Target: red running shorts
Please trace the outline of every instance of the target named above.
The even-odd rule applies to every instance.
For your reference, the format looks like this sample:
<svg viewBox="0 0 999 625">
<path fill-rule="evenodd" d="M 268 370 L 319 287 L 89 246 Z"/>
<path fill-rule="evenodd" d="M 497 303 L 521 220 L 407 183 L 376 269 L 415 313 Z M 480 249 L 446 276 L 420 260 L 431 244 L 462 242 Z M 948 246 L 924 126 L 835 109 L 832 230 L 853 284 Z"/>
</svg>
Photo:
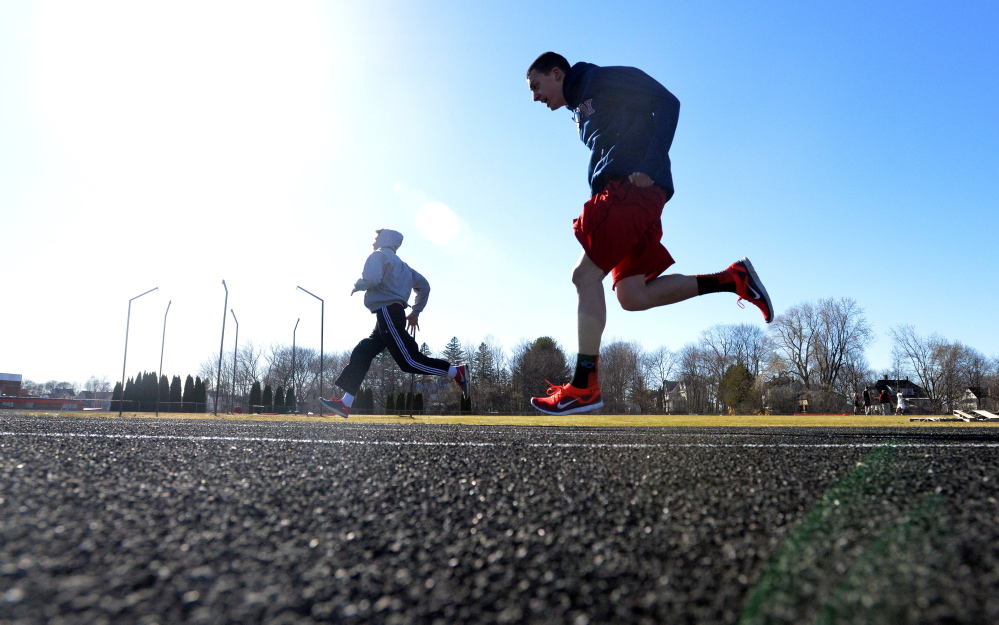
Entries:
<svg viewBox="0 0 999 625">
<path fill-rule="evenodd" d="M 584 204 L 581 215 L 573 221 L 574 233 L 587 256 L 606 273 L 612 274 L 614 286 L 621 279 L 636 275 L 644 275 L 646 282 L 655 279 L 676 261 L 661 243 L 662 236 L 661 213 L 670 196 L 657 185 L 641 188 L 624 179 L 615 179 L 608 182 L 602 192 L 594 196 Z"/>
</svg>

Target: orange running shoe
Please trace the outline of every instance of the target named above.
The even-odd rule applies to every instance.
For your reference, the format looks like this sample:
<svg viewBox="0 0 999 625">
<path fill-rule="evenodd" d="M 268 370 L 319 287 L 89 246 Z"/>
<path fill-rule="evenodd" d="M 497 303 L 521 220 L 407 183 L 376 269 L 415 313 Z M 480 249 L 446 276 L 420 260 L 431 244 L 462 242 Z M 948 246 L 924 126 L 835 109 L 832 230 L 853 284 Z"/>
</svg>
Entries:
<svg viewBox="0 0 999 625">
<path fill-rule="evenodd" d="M 736 293 L 739 297 L 737 301 L 740 307 L 745 307 L 740 303 L 744 300 L 748 301 L 759 308 L 763 314 L 766 323 L 772 323 L 774 316 L 772 304 L 769 296 L 748 258 L 744 258 L 729 266 L 725 271 L 735 279 Z"/>
<path fill-rule="evenodd" d="M 550 386 L 547 392 L 548 397 L 536 397 L 531 399 L 531 403 L 534 408 L 544 413 L 554 415 L 566 415 L 589 411 L 601 408 L 603 404 L 599 385 L 595 384 L 585 389 L 580 389 L 568 384 L 557 386 L 548 382 Z"/>
</svg>

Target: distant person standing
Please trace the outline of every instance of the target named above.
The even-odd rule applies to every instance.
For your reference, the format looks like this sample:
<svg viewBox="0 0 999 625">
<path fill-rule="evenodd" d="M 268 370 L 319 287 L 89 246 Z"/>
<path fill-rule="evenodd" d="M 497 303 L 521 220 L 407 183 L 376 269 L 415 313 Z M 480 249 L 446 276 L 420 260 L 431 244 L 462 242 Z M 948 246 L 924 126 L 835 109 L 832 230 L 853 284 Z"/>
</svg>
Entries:
<svg viewBox="0 0 999 625">
<path fill-rule="evenodd" d="M 871 415 L 871 398 L 870 389 L 866 386 L 863 392 L 864 415 Z"/>
<path fill-rule="evenodd" d="M 526 77 L 534 100 L 555 111 L 564 107 L 571 111 L 582 141 L 591 151 L 588 173 L 591 195 L 572 227 L 583 251 L 571 275 L 578 297 L 577 320 L 578 351 L 575 372 L 569 383 L 549 386 L 547 397 L 531 398 L 533 408 L 553 416 L 595 410 L 603 405 L 599 383 L 597 361 L 607 317 L 603 281 L 610 273 L 618 300 L 624 310 L 641 311 L 712 293 L 729 292 L 759 308 L 768 324 L 775 317 L 770 299 L 751 262 L 745 257 L 717 273 L 701 275 L 661 274 L 675 262 L 662 243 L 662 210 L 674 192 L 669 152 L 677 126 L 680 101 L 654 78 L 634 67 L 601 67 L 584 61 L 571 66 L 561 54 L 546 51 L 529 66 Z"/>
<path fill-rule="evenodd" d="M 896 410 L 895 415 L 904 415 L 907 406 L 904 399 L 904 395 L 902 391 L 898 391 L 897 396 Z"/>
<path fill-rule="evenodd" d="M 419 327 L 419 316 L 426 305 L 430 290 L 428 281 L 399 258 L 396 253 L 403 240 L 402 233 L 387 229 L 378 229 L 373 244 L 374 251 L 366 260 L 361 277 L 354 285 L 351 295 L 358 291 L 365 291 L 364 304 L 377 317 L 376 325 L 370 336 L 360 341 L 352 351 L 348 363 L 334 383 L 346 392 L 342 398 L 320 399 L 320 403 L 341 417 L 348 418 L 353 401 L 374 358 L 387 348 L 403 372 L 453 377 L 467 400 L 469 387 L 469 379 L 464 365 L 454 366 L 444 360 L 429 357 L 421 352 L 413 336 Z M 405 312 L 412 291 L 417 294 L 409 316 Z"/>
<path fill-rule="evenodd" d="M 881 410 L 881 414 L 885 416 L 892 414 L 891 396 L 887 388 L 881 391 L 879 395 L 880 406 Z"/>
</svg>

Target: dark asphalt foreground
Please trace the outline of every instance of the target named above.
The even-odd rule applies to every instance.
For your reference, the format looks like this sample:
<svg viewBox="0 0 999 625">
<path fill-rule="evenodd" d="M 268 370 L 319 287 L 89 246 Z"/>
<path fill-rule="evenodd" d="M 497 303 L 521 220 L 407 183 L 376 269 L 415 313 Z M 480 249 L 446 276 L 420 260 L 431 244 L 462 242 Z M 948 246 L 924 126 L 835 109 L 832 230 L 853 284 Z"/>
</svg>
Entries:
<svg viewBox="0 0 999 625">
<path fill-rule="evenodd" d="M 4 413 L 0 418 L 0 623 L 308 623 L 320 621 L 402 623 L 999 623 L 999 436 L 992 429 L 843 429 L 551 428 L 359 424 L 351 422 L 241 422 L 42 417 Z"/>
</svg>

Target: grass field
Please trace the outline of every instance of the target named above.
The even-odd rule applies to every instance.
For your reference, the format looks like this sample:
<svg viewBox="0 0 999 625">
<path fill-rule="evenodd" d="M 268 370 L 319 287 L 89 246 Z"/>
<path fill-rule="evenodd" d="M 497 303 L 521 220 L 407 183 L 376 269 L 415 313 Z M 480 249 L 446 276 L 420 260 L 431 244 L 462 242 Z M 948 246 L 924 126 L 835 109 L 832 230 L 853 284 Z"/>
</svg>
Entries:
<svg viewBox="0 0 999 625">
<path fill-rule="evenodd" d="M 559 417 L 538 414 L 525 416 L 472 415 L 452 416 L 419 415 L 413 416 L 357 415 L 345 420 L 337 416 L 273 415 L 217 415 L 198 413 L 161 413 L 158 418 L 251 421 L 318 421 L 367 423 L 503 425 L 534 426 L 633 427 L 894 427 L 932 428 L 949 427 L 984 427 L 999 426 L 999 423 L 977 422 L 910 422 L 908 416 L 798 415 L 591 415 L 581 414 Z M 118 418 L 117 412 L 51 412 L 46 414 L 64 416 Z M 125 412 L 122 417 L 135 418 L 157 418 L 155 413 Z"/>
</svg>

